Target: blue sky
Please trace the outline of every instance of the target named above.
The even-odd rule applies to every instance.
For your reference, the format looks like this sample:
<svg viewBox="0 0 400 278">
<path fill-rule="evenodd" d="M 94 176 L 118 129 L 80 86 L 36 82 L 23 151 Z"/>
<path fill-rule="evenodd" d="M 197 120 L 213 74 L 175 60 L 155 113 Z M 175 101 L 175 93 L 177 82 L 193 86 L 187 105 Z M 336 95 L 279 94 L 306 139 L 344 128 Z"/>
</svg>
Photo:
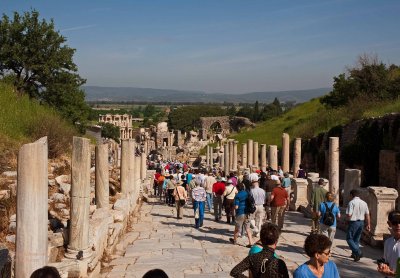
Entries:
<svg viewBox="0 0 400 278">
<path fill-rule="evenodd" d="M 14 11 L 23 12 L 35 7 L 45 19 L 53 18 L 57 28 L 67 39 L 67 44 L 77 50 L 74 59 L 82 76 L 87 79 L 87 85 L 112 86 L 124 86 L 189 90 L 228 93 L 306 89 L 332 86 L 333 77 L 345 71 L 346 67 L 354 65 L 358 56 L 364 53 L 375 54 L 385 63 L 400 64 L 400 0 L 338 0 L 334 1 L 314 0 L 198 0 L 121 1 L 115 0 L 77 1 L 73 0 L 65 1 L 44 0 L 40 1 L 0 0 L 0 11 L 9 15 Z"/>
</svg>

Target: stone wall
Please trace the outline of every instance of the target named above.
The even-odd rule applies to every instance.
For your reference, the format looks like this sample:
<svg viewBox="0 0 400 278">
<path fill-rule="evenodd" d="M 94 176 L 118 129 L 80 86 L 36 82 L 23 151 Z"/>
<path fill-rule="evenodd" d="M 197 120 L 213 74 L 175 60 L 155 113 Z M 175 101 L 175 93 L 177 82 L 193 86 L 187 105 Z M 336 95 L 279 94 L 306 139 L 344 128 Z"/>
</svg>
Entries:
<svg viewBox="0 0 400 278">
<path fill-rule="evenodd" d="M 394 157 L 397 154 L 390 154 L 386 153 L 382 154 L 386 158 L 380 159 L 380 154 L 381 150 L 400 151 L 400 113 L 392 113 L 382 117 L 362 120 L 357 121 L 345 126 L 338 126 L 309 140 L 303 140 L 302 145 L 302 164 L 307 171 L 313 171 L 321 173 L 322 176 L 328 176 L 328 169 L 327 165 L 328 157 L 329 137 L 339 137 L 340 143 L 340 183 L 343 183 L 344 172 L 345 168 L 354 168 L 362 171 L 362 186 L 378 186 L 399 187 L 398 178 L 394 173 L 393 164 L 389 168 L 391 169 L 384 168 L 387 164 L 386 159 L 391 159 L 390 156 L 393 157 L 392 161 L 398 163 Z M 385 165 L 379 166 L 380 161 Z M 381 184 L 382 180 L 385 180 L 385 184 Z M 382 169 L 382 174 L 379 173 L 379 169 Z M 382 177 L 382 175 L 390 175 L 386 177 Z"/>
</svg>

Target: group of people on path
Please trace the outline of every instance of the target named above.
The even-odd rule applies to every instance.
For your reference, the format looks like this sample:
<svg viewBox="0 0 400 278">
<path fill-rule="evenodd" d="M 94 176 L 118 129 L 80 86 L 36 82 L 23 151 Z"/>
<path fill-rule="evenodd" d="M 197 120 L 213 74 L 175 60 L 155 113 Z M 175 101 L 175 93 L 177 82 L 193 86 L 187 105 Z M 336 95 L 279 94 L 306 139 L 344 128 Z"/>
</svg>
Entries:
<svg viewBox="0 0 400 278">
<path fill-rule="evenodd" d="M 177 207 L 177 219 L 182 219 L 184 206 L 192 205 L 195 219 L 195 228 L 203 227 L 204 215 L 206 209 L 213 214 L 215 222 L 221 222 L 224 213 L 226 217 L 226 223 L 234 225 L 233 237 L 229 238 L 230 243 L 238 244 L 238 237 L 246 235 L 248 240 L 249 256 L 232 269 L 231 276 L 236 277 L 243 277 L 244 270 L 249 270 L 253 277 L 288 277 L 288 272 L 284 261 L 278 258 L 274 251 L 284 227 L 285 212 L 289 209 L 290 201 L 291 181 L 288 173 L 283 173 L 280 169 L 276 170 L 270 169 L 264 172 L 257 170 L 251 173 L 247 171 L 238 174 L 234 172 L 228 173 L 214 169 L 210 171 L 193 171 L 189 169 L 182 169 L 178 166 L 174 169 L 160 169 L 154 176 L 154 194 L 164 199 L 168 205 Z M 298 268 L 294 273 L 294 277 L 340 277 L 335 263 L 329 260 L 331 248 L 334 244 L 337 222 L 341 217 L 339 208 L 334 201 L 336 196 L 324 188 L 325 183 L 324 179 L 320 179 L 317 186 L 312 191 L 310 203 L 312 217 L 310 234 L 305 240 L 304 249 L 310 260 Z M 346 218 L 348 225 L 346 237 L 347 242 L 352 252 L 351 257 L 356 263 L 363 255 L 360 249 L 360 240 L 363 230 L 370 231 L 369 209 L 366 203 L 360 199 L 360 192 L 353 189 L 350 193 L 352 199 L 349 203 L 346 212 Z M 379 264 L 378 271 L 388 276 L 393 276 L 397 269 L 397 265 L 393 258 L 400 258 L 400 246 L 397 251 L 397 242 L 396 238 L 389 243 L 385 244 L 385 250 L 391 248 L 396 250 L 396 255 L 386 255 L 394 252 L 385 251 L 385 259 Z M 398 234 L 400 240 L 400 212 L 396 212 L 394 216 L 390 214 L 388 223 L 394 234 Z M 305 178 L 306 174 L 301 166 L 295 177 Z"/>
</svg>

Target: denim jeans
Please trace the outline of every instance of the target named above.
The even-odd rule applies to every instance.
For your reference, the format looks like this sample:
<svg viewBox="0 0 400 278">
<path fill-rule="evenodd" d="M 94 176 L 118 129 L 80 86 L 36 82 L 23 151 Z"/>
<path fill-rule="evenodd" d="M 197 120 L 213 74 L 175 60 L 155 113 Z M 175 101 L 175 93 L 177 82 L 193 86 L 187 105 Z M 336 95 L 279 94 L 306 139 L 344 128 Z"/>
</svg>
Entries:
<svg viewBox="0 0 400 278">
<path fill-rule="evenodd" d="M 193 206 L 193 207 L 195 215 L 195 227 L 198 228 L 202 226 L 203 225 L 204 213 L 204 202 L 202 201 L 195 201 L 194 199 Z M 196 218 L 196 210 L 198 210 L 198 214 L 199 218 Z"/>
<path fill-rule="evenodd" d="M 208 193 L 207 191 L 206 195 L 206 199 L 208 208 L 211 213 L 212 207 L 212 203 L 213 197 L 212 193 Z"/>
<path fill-rule="evenodd" d="M 364 221 L 350 221 L 348 226 L 346 238 L 348 244 L 351 250 L 353 255 L 360 255 L 360 251 L 359 244 L 363 229 L 364 225 Z"/>
</svg>

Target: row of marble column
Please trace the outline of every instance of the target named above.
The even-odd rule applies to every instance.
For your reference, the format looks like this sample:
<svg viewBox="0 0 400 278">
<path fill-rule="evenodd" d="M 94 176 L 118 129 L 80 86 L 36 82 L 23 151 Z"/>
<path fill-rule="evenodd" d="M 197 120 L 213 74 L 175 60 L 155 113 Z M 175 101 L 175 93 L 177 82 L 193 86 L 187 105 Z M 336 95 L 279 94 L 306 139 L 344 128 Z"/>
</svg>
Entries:
<svg viewBox="0 0 400 278">
<path fill-rule="evenodd" d="M 261 144 L 261 155 L 259 151 L 259 143 L 255 142 L 251 139 L 248 139 L 247 143 L 242 143 L 242 159 L 241 168 L 261 168 L 264 172 L 268 166 L 276 170 L 278 169 L 278 149 L 276 145 L 268 145 L 268 154 L 267 152 L 267 144 Z M 329 171 L 330 191 L 338 196 L 339 186 L 339 137 L 329 137 Z M 223 144 L 224 153 L 225 154 L 219 157 L 220 167 L 227 173 L 238 170 L 238 155 L 237 148 L 238 142 L 230 139 Z M 290 172 L 290 136 L 286 133 L 282 133 L 282 149 L 281 154 L 282 172 Z M 291 169 L 294 176 L 297 172 L 301 163 L 301 138 L 295 138 L 293 146 L 293 163 Z M 212 166 L 213 162 L 213 148 L 207 145 L 207 166 Z M 261 157 L 261 162 L 260 164 L 259 157 Z"/>
<path fill-rule="evenodd" d="M 46 265 L 48 261 L 47 247 L 48 243 L 48 150 L 47 137 L 44 137 L 33 143 L 23 145 L 19 151 L 18 162 L 17 215 L 16 248 L 16 266 L 15 273 L 16 277 L 29 277 L 33 271 Z M 90 139 L 74 137 L 71 164 L 71 184 L 69 241 L 65 257 L 74 259 L 81 250 L 83 258 L 88 258 L 91 254 L 89 235 L 90 185 L 90 166 L 91 160 Z M 144 152 L 139 156 L 135 156 L 136 142 L 132 139 L 122 140 L 121 155 L 121 169 L 120 176 L 122 197 L 134 199 L 138 196 L 140 181 L 146 178 L 146 153 Z M 109 209 L 109 148 L 107 144 L 95 146 L 95 196 L 97 208 Z"/>
</svg>

